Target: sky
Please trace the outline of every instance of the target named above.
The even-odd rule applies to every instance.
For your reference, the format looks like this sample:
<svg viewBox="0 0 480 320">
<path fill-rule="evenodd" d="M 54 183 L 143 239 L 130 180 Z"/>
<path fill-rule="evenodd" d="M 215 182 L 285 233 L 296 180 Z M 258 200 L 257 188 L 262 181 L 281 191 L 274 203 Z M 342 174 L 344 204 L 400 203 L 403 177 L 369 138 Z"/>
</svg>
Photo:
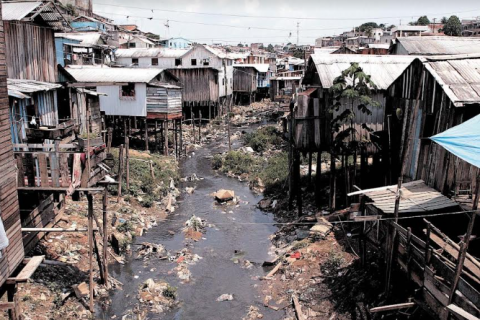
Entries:
<svg viewBox="0 0 480 320">
<path fill-rule="evenodd" d="M 118 24 L 136 24 L 143 31 L 159 34 L 162 38 L 183 37 L 196 42 L 210 44 L 214 43 L 231 44 L 260 42 L 266 44 L 276 44 L 297 43 L 297 29 L 298 31 L 298 44 L 314 44 L 317 37 L 339 34 L 363 23 L 371 21 L 391 25 L 407 24 L 422 15 L 427 15 L 430 19 L 437 18 L 437 22 L 444 16 L 456 15 L 466 19 L 480 16 L 480 2 L 476 0 L 449 1 L 441 0 L 424 0 L 382 1 L 364 0 L 360 1 L 346 0 L 297 0 L 168 0 L 135 0 L 93 0 L 94 12 L 112 19 Z"/>
</svg>

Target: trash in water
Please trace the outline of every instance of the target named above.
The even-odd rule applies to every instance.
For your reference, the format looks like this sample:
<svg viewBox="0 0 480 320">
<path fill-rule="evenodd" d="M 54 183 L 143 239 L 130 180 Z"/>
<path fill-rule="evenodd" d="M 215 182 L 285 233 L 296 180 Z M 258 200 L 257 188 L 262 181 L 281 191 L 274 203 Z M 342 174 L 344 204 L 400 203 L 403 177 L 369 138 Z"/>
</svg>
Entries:
<svg viewBox="0 0 480 320">
<path fill-rule="evenodd" d="M 233 295 L 231 294 L 223 294 L 219 297 L 218 297 L 216 301 L 220 301 L 218 302 L 225 301 L 232 301 L 233 299 Z"/>
</svg>

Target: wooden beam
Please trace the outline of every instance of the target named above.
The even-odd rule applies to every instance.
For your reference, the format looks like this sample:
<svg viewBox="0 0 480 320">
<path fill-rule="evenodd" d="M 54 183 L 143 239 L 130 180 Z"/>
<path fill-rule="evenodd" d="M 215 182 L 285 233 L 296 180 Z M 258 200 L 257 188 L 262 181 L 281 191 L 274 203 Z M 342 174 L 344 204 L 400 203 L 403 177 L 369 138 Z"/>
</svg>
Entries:
<svg viewBox="0 0 480 320">
<path fill-rule="evenodd" d="M 39 266 L 44 260 L 46 256 L 36 256 L 31 259 L 30 259 L 26 265 L 21 271 L 15 278 L 9 278 L 8 281 L 22 282 L 26 282 L 33 274 Z"/>
<path fill-rule="evenodd" d="M 56 228 L 22 228 L 21 231 L 24 232 L 86 232 L 89 230 L 87 229 L 77 229 L 79 228 L 74 229 Z M 98 231 L 98 229 L 93 230 L 96 231 Z"/>
<path fill-rule="evenodd" d="M 17 190 L 22 191 L 51 191 L 65 193 L 69 190 L 68 188 L 54 187 L 17 187 Z M 103 188 L 76 188 L 75 191 L 81 192 L 94 193 L 98 193 L 103 192 Z"/>
<path fill-rule="evenodd" d="M 457 306 L 452 304 L 451 304 L 447 306 L 447 309 L 458 316 L 459 316 L 464 319 L 469 320 L 480 320 L 480 318 L 476 317 Z"/>
<path fill-rule="evenodd" d="M 415 302 L 407 302 L 409 303 L 405 303 L 390 305 L 385 306 L 377 307 L 370 309 L 371 314 L 372 313 L 388 311 L 395 310 L 406 309 L 415 306 Z"/>
</svg>

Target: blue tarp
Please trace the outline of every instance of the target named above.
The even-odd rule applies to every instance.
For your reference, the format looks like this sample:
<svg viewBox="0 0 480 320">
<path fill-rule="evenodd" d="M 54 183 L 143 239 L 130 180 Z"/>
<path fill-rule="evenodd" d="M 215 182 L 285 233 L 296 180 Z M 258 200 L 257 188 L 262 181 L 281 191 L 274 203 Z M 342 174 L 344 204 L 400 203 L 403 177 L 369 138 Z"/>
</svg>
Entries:
<svg viewBox="0 0 480 320">
<path fill-rule="evenodd" d="M 473 165 L 480 168 L 480 115 L 430 138 L 456 156 Z"/>
</svg>

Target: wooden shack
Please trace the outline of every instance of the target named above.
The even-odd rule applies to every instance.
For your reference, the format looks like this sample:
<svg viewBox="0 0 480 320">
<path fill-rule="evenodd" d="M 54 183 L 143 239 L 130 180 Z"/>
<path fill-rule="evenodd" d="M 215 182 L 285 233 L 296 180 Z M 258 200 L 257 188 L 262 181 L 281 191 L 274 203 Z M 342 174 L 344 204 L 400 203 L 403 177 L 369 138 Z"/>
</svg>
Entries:
<svg viewBox="0 0 480 320">
<path fill-rule="evenodd" d="M 164 136 L 164 152 L 168 152 L 168 128 L 170 121 L 176 136 L 181 127 L 182 113 L 182 87 L 178 86 L 179 79 L 170 72 L 162 69 L 150 68 L 117 68 L 86 66 L 82 67 L 71 66 L 62 70 L 68 80 L 67 87 L 92 89 L 99 97 L 100 110 L 106 115 L 106 124 L 119 131 L 124 135 L 126 123 L 118 123 L 117 119 L 122 118 L 124 122 L 133 122 L 134 129 L 143 128 L 143 135 L 140 131 L 136 133 L 144 137 L 146 150 L 148 151 L 149 137 L 153 128 L 156 128 L 153 132 L 156 138 L 155 148 L 158 148 L 157 133 L 161 132 Z M 158 131 L 157 120 L 161 123 L 163 130 Z M 175 148 L 178 153 L 182 148 Z"/>
<path fill-rule="evenodd" d="M 16 184 L 16 169 L 14 165 L 13 151 L 11 139 L 9 112 L 7 85 L 7 74 L 5 52 L 4 25 L 0 18 L 0 120 L 3 124 L 0 129 L 1 144 L 0 163 L 0 169 L 2 173 L 0 179 L 0 215 L 9 243 L 7 247 L 1 250 L 0 265 L 0 285 L 3 285 L 7 279 L 16 269 L 22 261 L 25 255 L 22 240 L 19 205 Z M 0 3 L 0 11 L 2 5 Z"/>
<path fill-rule="evenodd" d="M 467 193 L 471 195 L 474 188 L 478 169 L 451 154 L 428 138 L 472 118 L 480 113 L 480 94 L 478 90 L 480 83 L 480 74 L 474 70 L 480 69 L 480 56 L 468 56 L 448 56 L 437 58 L 417 58 L 388 89 L 386 114 L 391 115 L 391 149 L 395 160 L 394 176 L 401 172 L 401 164 L 404 164 L 404 175 L 406 179 L 413 180 L 422 179 L 429 186 L 447 195 L 455 196 L 461 193 Z"/>
<path fill-rule="evenodd" d="M 2 15 L 4 23 L 8 77 L 14 79 L 24 79 L 41 81 L 46 82 L 57 82 L 57 65 L 55 47 L 54 31 L 65 29 L 68 23 L 59 12 L 54 2 L 48 1 L 40 2 L 11 1 L 3 3 L 3 10 Z"/>
<path fill-rule="evenodd" d="M 270 78 L 270 92 L 269 92 L 271 100 L 276 102 L 283 101 L 287 99 L 291 99 L 291 98 L 295 91 L 294 88 L 299 88 L 302 77 L 300 76 L 284 76 L 280 75 L 275 77 Z"/>
<path fill-rule="evenodd" d="M 368 115 L 359 111 L 355 112 L 354 124 L 358 141 L 364 137 L 370 138 L 370 133 L 361 125 L 365 123 L 376 132 L 384 131 L 385 119 L 384 113 L 386 101 L 386 90 L 402 73 L 414 59 L 410 57 L 347 55 L 314 55 L 310 57 L 302 84 L 306 86 L 307 91 L 299 97 L 294 116 L 295 120 L 294 137 L 295 149 L 302 151 L 328 151 L 333 137 L 331 125 L 331 120 L 344 111 L 351 102 L 345 98 L 341 99 L 342 106 L 337 110 L 330 112 L 334 103 L 334 96 L 331 89 L 335 79 L 340 76 L 342 71 L 350 67 L 352 63 L 358 63 L 365 73 L 370 76 L 377 88 L 372 97 L 376 101 L 380 103 L 381 108 L 372 108 L 372 114 Z M 354 101 L 354 105 L 360 105 L 358 101 Z"/>
<path fill-rule="evenodd" d="M 250 103 L 255 100 L 255 95 L 257 91 L 258 87 L 258 79 L 259 73 L 257 69 L 254 65 L 248 65 L 242 64 L 240 65 L 234 65 L 233 88 L 234 95 L 236 96 L 236 102 L 241 103 Z"/>
</svg>

